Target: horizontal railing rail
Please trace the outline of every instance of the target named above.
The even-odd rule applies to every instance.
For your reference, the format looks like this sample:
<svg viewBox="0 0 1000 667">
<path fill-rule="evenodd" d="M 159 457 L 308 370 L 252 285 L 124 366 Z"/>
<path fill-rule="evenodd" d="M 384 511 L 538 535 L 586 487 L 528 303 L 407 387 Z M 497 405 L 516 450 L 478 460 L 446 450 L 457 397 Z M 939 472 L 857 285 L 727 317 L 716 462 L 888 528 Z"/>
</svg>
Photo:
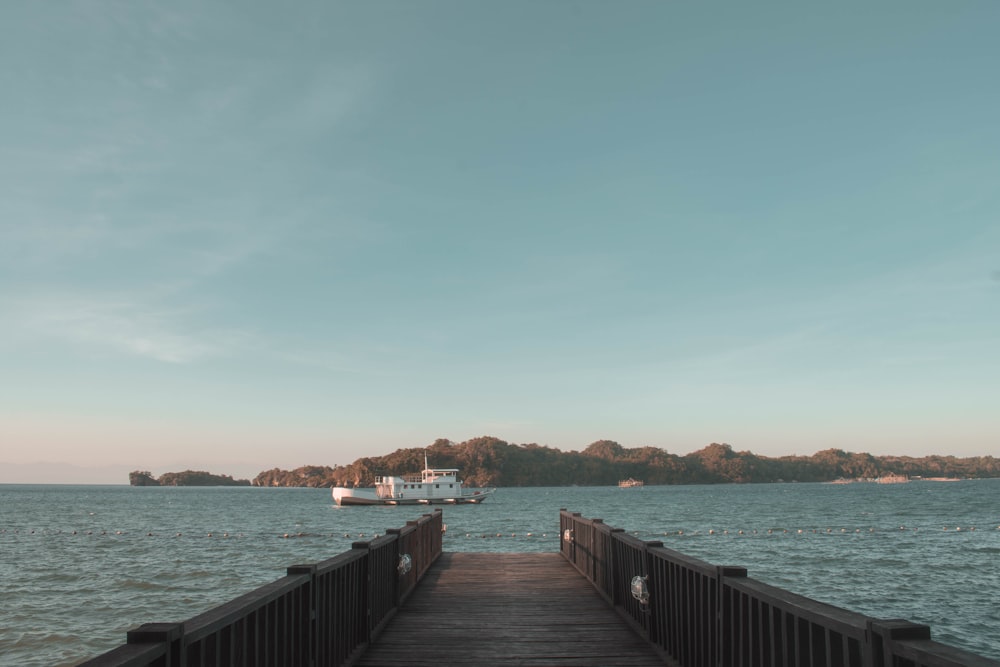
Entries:
<svg viewBox="0 0 1000 667">
<path fill-rule="evenodd" d="M 345 665 L 359 655 L 390 619 L 401 602 L 442 552 L 442 511 L 437 510 L 369 542 L 354 542 L 351 550 L 319 563 L 289 567 L 286 576 L 181 623 L 147 623 L 127 633 L 127 643 L 81 664 L 87 667 L 187 667 L 238 665 L 268 666 L 305 665 Z"/>
<path fill-rule="evenodd" d="M 560 552 L 666 659 L 683 667 L 796 667 L 1000 667 L 998 661 L 933 641 L 928 626 L 895 619 L 878 619 L 830 605 L 748 578 L 745 568 L 714 565 L 663 547 L 662 542 L 647 542 L 605 525 L 601 519 L 588 519 L 562 509 L 560 513 Z"/>
</svg>

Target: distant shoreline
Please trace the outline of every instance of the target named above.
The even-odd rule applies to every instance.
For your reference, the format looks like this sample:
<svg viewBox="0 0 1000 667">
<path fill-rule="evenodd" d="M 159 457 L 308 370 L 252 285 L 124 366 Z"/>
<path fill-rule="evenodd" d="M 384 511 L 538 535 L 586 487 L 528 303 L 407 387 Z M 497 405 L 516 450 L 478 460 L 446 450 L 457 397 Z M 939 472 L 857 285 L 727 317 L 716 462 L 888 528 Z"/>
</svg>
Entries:
<svg viewBox="0 0 1000 667">
<path fill-rule="evenodd" d="M 930 477 L 916 476 L 912 477 L 898 476 L 889 476 L 891 477 L 839 479 L 822 483 L 829 484 L 842 485 L 860 483 L 891 484 L 895 484 L 913 482 L 958 482 L 970 478 L 948 477 Z"/>
</svg>

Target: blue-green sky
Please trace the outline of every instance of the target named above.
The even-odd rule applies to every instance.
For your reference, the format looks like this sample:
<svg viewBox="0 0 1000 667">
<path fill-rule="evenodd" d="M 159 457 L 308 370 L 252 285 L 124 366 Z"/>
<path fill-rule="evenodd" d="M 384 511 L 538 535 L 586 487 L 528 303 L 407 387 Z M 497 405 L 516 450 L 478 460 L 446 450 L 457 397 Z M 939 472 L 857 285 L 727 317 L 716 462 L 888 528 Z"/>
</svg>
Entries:
<svg viewBox="0 0 1000 667">
<path fill-rule="evenodd" d="M 486 435 L 577 451 L 602 438 L 684 454 L 716 441 L 770 456 L 838 448 L 882 454 L 1000 455 L 1000 3 L 923 1 L 834 3 L 528 2 L 199 2 L 12 1 L 0 11 L 0 481 L 126 482 L 126 471 L 202 469 L 245 477 L 273 467 L 340 464 L 401 448 Z"/>
</svg>

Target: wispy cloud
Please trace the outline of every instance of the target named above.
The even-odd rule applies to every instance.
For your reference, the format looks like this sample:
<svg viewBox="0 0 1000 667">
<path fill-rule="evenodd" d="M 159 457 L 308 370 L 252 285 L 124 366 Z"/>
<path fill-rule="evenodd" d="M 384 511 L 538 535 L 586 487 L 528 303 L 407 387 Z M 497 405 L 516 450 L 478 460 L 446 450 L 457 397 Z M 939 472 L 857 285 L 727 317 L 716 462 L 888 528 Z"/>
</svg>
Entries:
<svg viewBox="0 0 1000 667">
<path fill-rule="evenodd" d="M 366 67 L 348 67 L 327 65 L 318 68 L 309 79 L 304 82 L 294 98 L 294 103 L 285 107 L 285 113 L 278 118 L 281 129 L 300 128 L 312 133 L 318 129 L 336 127 L 342 120 L 363 108 L 365 102 L 371 95 L 374 87 L 375 77 Z"/>
<path fill-rule="evenodd" d="M 282 359 L 282 343 L 249 334 L 247 320 L 262 322 L 261 303 L 246 280 L 229 279 L 235 273 L 251 274 L 256 262 L 297 262 L 320 242 L 340 249 L 357 235 L 373 233 L 368 223 L 332 223 L 338 212 L 333 175 L 322 167 L 326 160 L 295 153 L 296 145 L 339 130 L 345 118 L 357 114 L 373 91 L 375 78 L 364 64 L 337 64 L 320 59 L 303 62 L 261 57 L 255 48 L 243 54 L 214 48 L 218 36 L 245 29 L 247 45 L 268 34 L 221 7 L 193 14 L 152 5 L 138 12 L 126 1 L 108 13 L 91 0 L 77 0 L 66 13 L 39 28 L 42 43 L 57 43 L 78 54 L 72 78 L 41 66 L 35 76 L 16 79 L 12 95 L 25 102 L 0 112 L 9 121 L 0 173 L 6 185 L 0 201 L 0 319 L 7 325 L 0 335 L 118 353 L 173 364 L 189 364 L 242 350 Z M 344 361 L 320 353 L 317 364 L 342 369 Z"/>
<path fill-rule="evenodd" d="M 747 311 L 729 313 L 738 335 L 721 337 L 718 348 L 706 343 L 700 353 L 678 362 L 678 366 L 752 378 L 765 378 L 781 373 L 813 379 L 818 372 L 826 376 L 862 375 L 875 382 L 906 369 L 921 369 L 929 373 L 936 369 L 978 364 L 976 354 L 988 355 L 994 343 L 983 332 L 995 327 L 995 309 L 990 308 L 988 269 L 993 258 L 981 248 L 994 245 L 970 243 L 925 263 L 896 267 L 843 284 L 826 284 L 814 291 L 776 298 L 764 293 L 748 301 Z M 754 314 L 767 324 L 752 331 L 738 329 L 741 321 L 754 322 Z"/>
<path fill-rule="evenodd" d="M 55 339 L 70 344 L 81 344 L 174 364 L 186 364 L 219 354 L 223 351 L 223 336 L 217 332 L 192 330 L 183 311 L 159 309 L 139 303 L 127 296 L 114 298 L 81 294 L 64 293 L 43 295 L 36 294 L 29 298 L 0 300 L 0 309 L 4 310 L 16 327 L 35 338 Z"/>
</svg>

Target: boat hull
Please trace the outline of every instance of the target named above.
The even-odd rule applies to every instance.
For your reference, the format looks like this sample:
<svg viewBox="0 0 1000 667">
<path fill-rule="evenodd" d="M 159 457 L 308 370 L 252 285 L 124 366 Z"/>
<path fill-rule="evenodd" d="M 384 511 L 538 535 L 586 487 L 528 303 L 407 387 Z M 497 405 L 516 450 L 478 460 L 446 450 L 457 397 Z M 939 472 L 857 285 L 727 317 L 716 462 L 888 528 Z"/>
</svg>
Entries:
<svg viewBox="0 0 1000 667">
<path fill-rule="evenodd" d="M 333 500 L 339 506 L 388 505 L 435 505 L 458 504 L 480 504 L 494 493 L 495 489 L 486 489 L 463 493 L 455 496 L 395 498 L 389 497 L 380 497 L 374 488 L 356 488 L 334 487 L 332 491 Z"/>
</svg>

